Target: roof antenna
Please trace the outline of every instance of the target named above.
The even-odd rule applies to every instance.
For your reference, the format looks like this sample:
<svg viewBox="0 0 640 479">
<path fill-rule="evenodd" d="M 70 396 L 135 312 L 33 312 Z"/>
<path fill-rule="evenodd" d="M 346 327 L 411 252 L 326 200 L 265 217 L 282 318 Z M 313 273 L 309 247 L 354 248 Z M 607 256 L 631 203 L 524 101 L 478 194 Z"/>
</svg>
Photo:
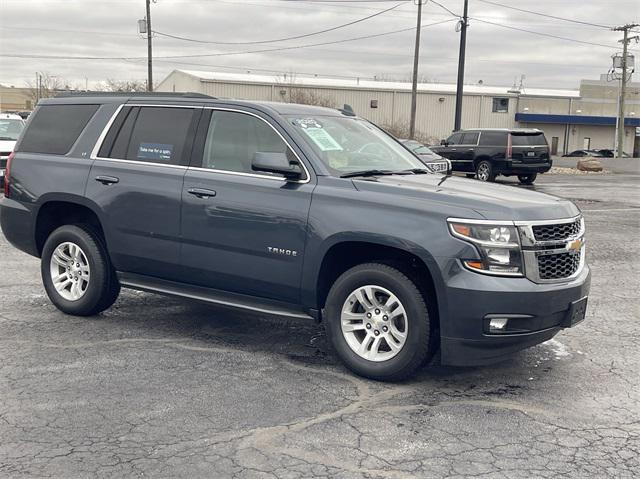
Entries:
<svg viewBox="0 0 640 479">
<path fill-rule="evenodd" d="M 356 116 L 356 115 L 353 109 L 350 105 L 346 104 L 344 104 L 342 109 L 339 109 L 340 112 L 347 116 Z"/>
</svg>

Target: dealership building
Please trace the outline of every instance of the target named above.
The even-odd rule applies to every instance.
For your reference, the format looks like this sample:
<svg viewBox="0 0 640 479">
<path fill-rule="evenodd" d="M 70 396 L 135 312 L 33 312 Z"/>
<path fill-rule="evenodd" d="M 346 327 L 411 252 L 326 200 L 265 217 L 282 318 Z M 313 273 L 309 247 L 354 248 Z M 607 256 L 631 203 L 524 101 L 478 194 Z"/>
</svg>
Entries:
<svg viewBox="0 0 640 479">
<path fill-rule="evenodd" d="M 604 76 L 599 80 L 581 80 L 579 90 L 547 89 L 491 86 L 479 84 L 464 86 L 462 128 L 502 128 L 521 127 L 543 129 L 554 154 L 559 155 L 577 149 L 614 148 L 619 82 L 609 80 Z M 348 104 L 359 115 L 383 126 L 392 127 L 394 131 L 406 130 L 409 121 L 411 98 L 411 83 L 370 80 L 279 76 L 179 70 L 174 70 L 157 86 L 157 91 L 176 92 L 196 92 L 222 98 L 285 102 L 307 102 L 338 107 Z M 448 136 L 453 130 L 455 106 L 455 84 L 423 83 L 418 85 L 416 128 L 419 137 L 435 142 Z M 624 151 L 640 157 L 640 83 L 631 82 L 626 85 Z"/>
</svg>

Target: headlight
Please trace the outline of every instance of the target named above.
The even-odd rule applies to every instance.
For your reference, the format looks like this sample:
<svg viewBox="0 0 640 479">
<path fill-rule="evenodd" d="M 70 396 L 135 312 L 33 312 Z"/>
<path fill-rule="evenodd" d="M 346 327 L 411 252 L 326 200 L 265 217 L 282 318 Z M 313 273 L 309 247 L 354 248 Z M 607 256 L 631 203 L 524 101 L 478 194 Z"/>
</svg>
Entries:
<svg viewBox="0 0 640 479">
<path fill-rule="evenodd" d="M 469 221 L 454 219 L 448 221 L 451 233 L 456 237 L 474 244 L 479 253 L 481 259 L 462 259 L 465 266 L 474 271 L 486 274 L 512 276 L 523 276 L 524 274 L 521 250 L 516 227 L 511 225 L 492 224 L 488 222 Z"/>
</svg>

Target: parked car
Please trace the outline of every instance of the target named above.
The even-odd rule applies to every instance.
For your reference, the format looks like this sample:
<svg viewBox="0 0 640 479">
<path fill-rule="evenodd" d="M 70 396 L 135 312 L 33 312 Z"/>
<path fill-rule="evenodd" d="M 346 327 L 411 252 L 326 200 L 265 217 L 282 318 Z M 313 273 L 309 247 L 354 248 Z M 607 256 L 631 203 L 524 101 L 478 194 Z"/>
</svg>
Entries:
<svg viewBox="0 0 640 479">
<path fill-rule="evenodd" d="M 597 150 L 592 150 L 599 154 L 599 156 L 608 158 L 612 158 L 616 157 L 616 154 L 614 150 L 610 149 L 595 149 Z M 624 158 L 628 158 L 631 156 L 627 153 L 623 151 L 622 155 Z"/>
<path fill-rule="evenodd" d="M 92 316 L 112 306 L 122 287 L 182 297 L 262 313 L 324 321 L 328 340 L 339 358 L 355 373 L 379 380 L 398 380 L 409 376 L 440 350 L 442 364 L 475 366 L 503 359 L 506 355 L 547 340 L 584 319 L 590 279 L 583 246 L 585 227 L 579 209 L 569 201 L 540 193 L 428 173 L 420 161 L 384 131 L 350 112 L 303 105 L 214 99 L 200 94 L 148 94 L 68 95 L 40 102 L 8 163 L 4 197 L 0 202 L 0 224 L 7 240 L 16 247 L 40 259 L 44 289 L 54 305 L 68 315 Z"/>
<path fill-rule="evenodd" d="M 548 144 L 542 131 L 535 129 L 469 129 L 456 132 L 446 139 L 441 141 L 441 146 L 431 147 L 434 152 L 451 160 L 453 171 L 467 172 L 468 177 L 475 177 L 482 181 L 493 182 L 497 175 L 512 176 L 516 175 L 522 184 L 533 184 L 538 174 L 548 172 L 552 165 Z"/>
<path fill-rule="evenodd" d="M 607 156 L 607 155 L 597 150 L 594 150 L 582 149 L 580 150 L 575 150 L 571 152 L 564 155 L 562 156 L 565 157 L 603 157 Z"/>
<path fill-rule="evenodd" d="M 435 153 L 426 146 L 416 140 L 404 139 L 400 139 L 399 141 L 408 149 L 418 157 L 432 172 L 448 174 L 452 172 L 451 162 L 447 159 Z"/>
<path fill-rule="evenodd" d="M 4 180 L 4 172 L 8 158 L 13 149 L 16 142 L 25 125 L 24 120 L 19 115 L 6 113 L 0 113 L 0 185 Z"/>
</svg>

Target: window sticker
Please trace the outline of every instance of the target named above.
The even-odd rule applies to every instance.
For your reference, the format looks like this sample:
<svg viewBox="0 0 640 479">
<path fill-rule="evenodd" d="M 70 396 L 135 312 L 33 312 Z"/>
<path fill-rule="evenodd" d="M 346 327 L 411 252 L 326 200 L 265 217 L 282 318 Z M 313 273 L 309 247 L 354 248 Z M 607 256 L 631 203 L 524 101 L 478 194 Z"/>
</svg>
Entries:
<svg viewBox="0 0 640 479">
<path fill-rule="evenodd" d="M 146 143 L 140 143 L 137 155 L 137 159 L 150 160 L 170 161 L 172 156 L 173 146 L 172 144 Z"/>
<path fill-rule="evenodd" d="M 307 136 L 323 151 L 342 151 L 343 149 L 336 141 L 327 131 L 322 128 L 311 128 L 307 127 L 302 129 Z"/>
</svg>

